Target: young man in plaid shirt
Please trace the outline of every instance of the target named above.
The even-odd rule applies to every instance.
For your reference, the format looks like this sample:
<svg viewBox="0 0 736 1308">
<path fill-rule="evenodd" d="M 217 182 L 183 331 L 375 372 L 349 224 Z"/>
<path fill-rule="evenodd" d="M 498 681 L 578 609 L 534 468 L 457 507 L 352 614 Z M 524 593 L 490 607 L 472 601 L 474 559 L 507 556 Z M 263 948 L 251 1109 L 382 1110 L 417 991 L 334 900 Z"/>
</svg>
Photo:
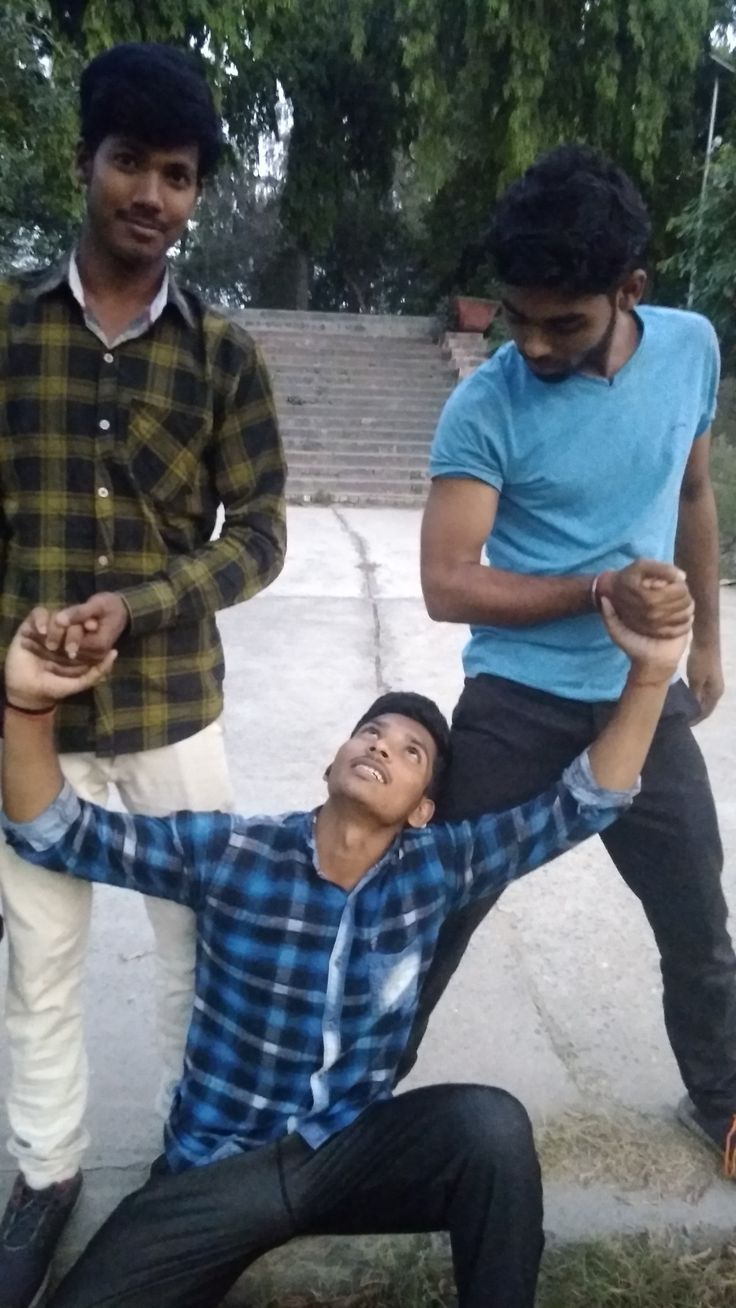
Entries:
<svg viewBox="0 0 736 1308">
<path fill-rule="evenodd" d="M 521 1104 L 501 1090 L 469 1085 L 435 1085 L 392 1098 L 393 1086 L 442 923 L 449 913 L 489 894 L 609 824 L 629 806 L 691 624 L 692 606 L 680 575 L 673 567 L 654 585 L 672 585 L 681 617 L 668 623 L 671 638 L 634 635 L 603 599 L 603 622 L 632 663 L 622 698 L 603 732 L 546 792 L 512 810 L 458 823 L 432 823 L 435 794 L 448 753 L 449 729 L 434 703 L 412 693 L 385 694 L 364 715 L 327 770 L 328 800 L 315 812 L 246 819 L 226 813 L 176 813 L 165 819 L 114 813 L 81 800 L 61 773 L 54 737 L 56 703 L 110 671 L 114 651 L 97 668 L 61 669 L 38 648 L 43 615 L 33 614 L 13 641 L 6 663 L 5 748 L 2 777 L 7 837 L 21 855 L 71 885 L 94 880 L 169 899 L 197 914 L 196 999 L 183 1070 L 166 1130 L 164 1151 L 146 1184 L 118 1207 L 53 1297 L 51 1308 L 214 1308 L 249 1264 L 261 1254 L 299 1234 L 450 1230 L 460 1308 L 532 1308 L 543 1239 L 540 1177 L 530 1126 Z"/>
<path fill-rule="evenodd" d="M 119 647 L 118 677 L 63 708 L 58 725 L 63 769 L 81 795 L 104 803 L 111 782 L 134 813 L 231 807 L 221 727 L 223 660 L 214 613 L 257 593 L 280 572 L 284 550 L 284 465 L 268 378 L 252 341 L 243 330 L 177 286 L 165 256 L 182 235 L 221 149 L 221 128 L 206 81 L 188 55 L 165 46 L 124 44 L 96 57 L 82 75 L 79 178 L 86 191 L 86 210 L 78 245 L 57 267 L 0 286 L 0 659 L 29 605 L 69 606 L 65 645 L 88 663 Z M 3 1308 L 27 1308 L 41 1288 L 53 1248 L 80 1189 L 87 1087 L 80 991 L 92 888 L 29 868 L 3 843 L 0 847 L 0 894 L 10 950 L 7 1013 L 12 1075 L 8 1104 L 14 1153 L 21 1169 L 0 1230 L 0 1303 Z M 195 940 L 193 913 L 177 904 L 148 901 L 160 959 L 160 1033 L 168 1086 L 177 1082 L 191 1007 Z M 225 507 L 220 539 L 211 540 L 218 506 Z M 64 639 L 61 623 L 48 636 Z"/>
</svg>

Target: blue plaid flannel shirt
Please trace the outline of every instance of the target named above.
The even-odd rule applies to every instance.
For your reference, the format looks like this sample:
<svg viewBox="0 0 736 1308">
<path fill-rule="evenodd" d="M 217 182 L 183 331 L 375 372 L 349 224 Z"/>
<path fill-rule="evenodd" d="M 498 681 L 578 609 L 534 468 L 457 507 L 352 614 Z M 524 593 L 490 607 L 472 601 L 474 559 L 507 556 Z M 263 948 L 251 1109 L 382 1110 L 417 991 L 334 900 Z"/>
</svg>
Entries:
<svg viewBox="0 0 736 1308">
<path fill-rule="evenodd" d="M 67 783 L 53 804 L 32 823 L 3 822 L 8 840 L 25 860 L 52 870 L 181 902 L 194 910 L 198 923 L 196 995 L 182 1075 L 165 1133 L 166 1160 L 173 1171 L 222 1159 L 296 1131 L 314 1148 L 351 1123 L 370 1103 L 391 1096 L 398 1062 L 410 1031 L 421 982 L 429 966 L 441 924 L 449 911 L 497 890 L 611 823 L 636 793 L 600 790 L 584 753 L 548 792 L 507 812 L 458 823 L 434 823 L 422 830 L 406 829 L 349 894 L 320 875 L 310 812 L 248 818 L 222 813 L 178 813 L 163 819 L 115 812 L 81 801 Z"/>
</svg>

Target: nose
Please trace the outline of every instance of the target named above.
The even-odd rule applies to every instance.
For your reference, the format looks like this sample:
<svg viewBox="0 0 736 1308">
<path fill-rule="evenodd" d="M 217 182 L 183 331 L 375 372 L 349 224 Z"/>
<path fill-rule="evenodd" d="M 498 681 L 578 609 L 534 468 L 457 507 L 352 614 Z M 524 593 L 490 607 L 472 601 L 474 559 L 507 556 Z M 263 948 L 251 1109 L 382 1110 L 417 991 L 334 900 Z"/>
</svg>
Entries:
<svg viewBox="0 0 736 1308">
<path fill-rule="evenodd" d="M 385 744 L 382 740 L 377 740 L 370 743 L 370 752 L 374 752 L 378 754 L 383 758 L 387 760 L 389 759 L 389 752 Z"/>
<path fill-rule="evenodd" d="M 524 335 L 520 345 L 521 351 L 525 357 L 531 360 L 536 361 L 542 360 L 549 355 L 549 348 L 543 334 L 538 331 L 528 331 Z"/>
<path fill-rule="evenodd" d="M 149 210 L 161 211 L 162 206 L 161 179 L 158 173 L 152 169 L 144 170 L 138 175 L 134 203 Z"/>
</svg>

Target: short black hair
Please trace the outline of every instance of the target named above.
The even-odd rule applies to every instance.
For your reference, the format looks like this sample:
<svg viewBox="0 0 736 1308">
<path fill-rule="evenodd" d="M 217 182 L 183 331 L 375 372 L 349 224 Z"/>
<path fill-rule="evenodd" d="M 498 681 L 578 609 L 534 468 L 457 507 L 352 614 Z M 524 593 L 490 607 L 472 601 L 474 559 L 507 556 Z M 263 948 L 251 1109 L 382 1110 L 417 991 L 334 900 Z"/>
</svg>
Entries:
<svg viewBox="0 0 736 1308">
<path fill-rule="evenodd" d="M 636 186 L 623 170 L 593 148 L 579 145 L 563 145 L 541 156 L 499 199 L 490 230 L 490 249 L 501 281 L 511 286 L 554 289 L 572 294 L 598 294 L 612 291 L 645 260 L 651 234 L 651 226 L 646 207 Z"/>
<path fill-rule="evenodd" d="M 198 173 L 200 181 L 216 169 L 223 145 L 222 125 L 208 84 L 196 57 L 181 49 L 161 43 L 122 43 L 103 51 L 84 68 L 80 81 L 81 139 L 92 155 L 107 136 L 122 135 L 162 149 L 196 145 L 199 152 Z"/>
<path fill-rule="evenodd" d="M 437 798 L 450 757 L 450 730 L 446 719 L 435 702 L 426 696 L 411 691 L 393 691 L 382 694 L 359 719 L 350 735 L 354 736 L 366 723 L 388 714 L 397 714 L 415 721 L 424 727 L 434 740 L 437 752 L 431 779 L 426 793 L 432 799 Z"/>
</svg>

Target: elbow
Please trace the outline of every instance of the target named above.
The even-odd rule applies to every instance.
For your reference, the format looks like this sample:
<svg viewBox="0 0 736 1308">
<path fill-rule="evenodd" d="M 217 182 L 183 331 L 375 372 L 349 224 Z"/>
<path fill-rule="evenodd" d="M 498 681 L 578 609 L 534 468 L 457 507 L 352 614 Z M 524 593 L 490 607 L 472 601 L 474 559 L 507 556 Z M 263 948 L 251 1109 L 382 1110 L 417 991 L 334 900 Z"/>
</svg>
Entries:
<svg viewBox="0 0 736 1308">
<path fill-rule="evenodd" d="M 431 620 L 437 622 L 451 622 L 457 620 L 453 611 L 452 598 L 452 592 L 449 587 L 443 585 L 435 579 L 429 580 L 423 577 L 422 582 L 423 595 L 426 611 Z"/>
</svg>

